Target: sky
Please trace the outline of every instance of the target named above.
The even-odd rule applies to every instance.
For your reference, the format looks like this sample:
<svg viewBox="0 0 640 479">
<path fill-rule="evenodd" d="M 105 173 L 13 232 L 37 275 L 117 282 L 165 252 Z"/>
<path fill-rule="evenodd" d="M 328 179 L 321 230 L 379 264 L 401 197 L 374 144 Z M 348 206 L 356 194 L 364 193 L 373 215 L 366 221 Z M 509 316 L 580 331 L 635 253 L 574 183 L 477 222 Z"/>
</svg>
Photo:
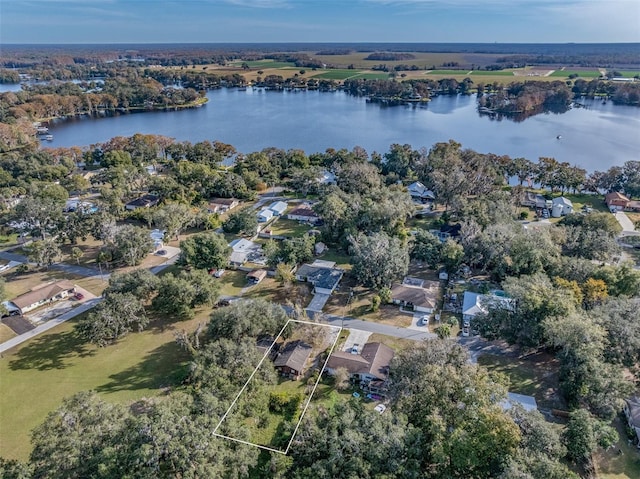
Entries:
<svg viewBox="0 0 640 479">
<path fill-rule="evenodd" d="M 0 0 L 0 44 L 19 43 L 53 44 L 68 43 L 245 43 L 278 42 L 409 42 L 528 43 L 589 43 L 640 42 L 640 0 Z"/>
</svg>

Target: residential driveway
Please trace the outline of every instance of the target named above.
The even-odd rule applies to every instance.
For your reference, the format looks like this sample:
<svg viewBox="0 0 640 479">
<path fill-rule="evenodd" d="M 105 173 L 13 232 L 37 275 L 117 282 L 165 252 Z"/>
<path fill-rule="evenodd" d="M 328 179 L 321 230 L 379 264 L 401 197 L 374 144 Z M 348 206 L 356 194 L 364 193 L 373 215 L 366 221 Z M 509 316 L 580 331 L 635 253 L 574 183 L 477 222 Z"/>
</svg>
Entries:
<svg viewBox="0 0 640 479">
<path fill-rule="evenodd" d="M 421 320 L 425 313 L 417 313 L 413 315 L 411 325 L 406 328 L 409 329 L 416 331 L 424 332 L 428 332 L 428 326 L 427 324 L 423 325 L 421 324 Z"/>
<path fill-rule="evenodd" d="M 325 294 L 319 294 L 315 293 L 311 301 L 306 308 L 307 311 L 321 312 L 326 303 L 331 295 Z"/>
<path fill-rule="evenodd" d="M 25 333 L 35 328 L 33 324 L 25 318 L 21 316 L 7 316 L 9 317 L 2 318 L 1 322 L 7 326 L 14 331 L 18 335 Z"/>
<path fill-rule="evenodd" d="M 372 333 L 376 333 L 404 339 L 418 340 L 437 338 L 436 334 L 428 332 L 425 328 L 420 331 L 399 327 L 391 326 L 370 321 L 365 321 L 352 318 L 332 315 L 326 315 L 323 319 L 330 324 L 336 326 L 341 326 L 347 329 L 365 331 Z"/>
<path fill-rule="evenodd" d="M 619 223 L 621 226 L 623 230 L 623 232 L 634 232 L 635 230 L 634 224 L 624 212 L 616 212 L 614 215 L 616 219 Z"/>
<path fill-rule="evenodd" d="M 343 351 L 350 351 L 354 344 L 358 344 L 360 349 L 367 341 L 369 337 L 372 333 L 367 331 L 357 330 L 351 329 L 347 338 L 343 346 Z"/>
</svg>

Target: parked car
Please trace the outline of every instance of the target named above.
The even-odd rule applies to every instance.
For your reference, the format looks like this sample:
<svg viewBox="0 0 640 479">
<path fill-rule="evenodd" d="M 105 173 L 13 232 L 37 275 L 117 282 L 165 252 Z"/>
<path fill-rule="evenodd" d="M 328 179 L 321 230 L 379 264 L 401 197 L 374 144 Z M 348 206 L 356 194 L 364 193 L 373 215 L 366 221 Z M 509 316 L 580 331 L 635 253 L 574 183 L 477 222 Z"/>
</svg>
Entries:
<svg viewBox="0 0 640 479">
<path fill-rule="evenodd" d="M 163 249 L 156 251 L 156 253 L 154 254 L 158 255 L 163 256 L 167 255 L 167 251 Z"/>
<path fill-rule="evenodd" d="M 75 298 L 73 299 L 80 300 L 84 299 L 84 295 L 82 293 L 78 292 L 73 296 Z"/>
<path fill-rule="evenodd" d="M 423 315 L 418 322 L 418 325 L 425 326 L 427 326 L 429 321 L 429 316 L 427 315 Z"/>
<path fill-rule="evenodd" d="M 375 411 L 381 414 L 385 412 L 386 408 L 387 407 L 383 404 L 378 404 L 374 409 Z"/>
<path fill-rule="evenodd" d="M 222 277 L 226 270 L 224 269 L 218 269 L 214 271 L 213 276 L 217 278 L 218 278 Z"/>
<path fill-rule="evenodd" d="M 351 354 L 358 354 L 359 352 L 359 344 L 354 344 L 350 350 Z"/>
</svg>

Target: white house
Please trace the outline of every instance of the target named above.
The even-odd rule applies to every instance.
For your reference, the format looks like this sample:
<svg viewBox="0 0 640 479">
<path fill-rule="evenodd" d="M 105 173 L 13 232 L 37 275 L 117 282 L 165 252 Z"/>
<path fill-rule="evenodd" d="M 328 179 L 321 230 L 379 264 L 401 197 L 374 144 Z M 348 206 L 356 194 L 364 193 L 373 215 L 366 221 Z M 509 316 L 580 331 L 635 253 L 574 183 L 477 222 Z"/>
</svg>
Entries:
<svg viewBox="0 0 640 479">
<path fill-rule="evenodd" d="M 261 246 L 258 244 L 248 240 L 241 238 L 232 241 L 229 245 L 232 249 L 229 262 L 233 266 L 241 266 L 255 256 L 259 256 L 261 251 Z"/>
<path fill-rule="evenodd" d="M 509 309 L 513 309 L 513 300 L 504 296 L 501 296 L 495 293 L 489 294 L 483 294 L 465 291 L 463 299 L 463 309 L 462 307 L 463 322 L 467 323 L 473 319 L 477 314 L 486 314 L 493 303 Z"/>
<path fill-rule="evenodd" d="M 570 214 L 573 212 L 573 206 L 571 201 L 564 197 L 559 197 L 552 200 L 552 208 L 551 215 L 556 218 Z"/>
<path fill-rule="evenodd" d="M 261 210 L 258 214 L 258 222 L 263 223 L 267 222 L 273 218 L 274 216 L 274 212 L 270 209 L 266 209 L 266 208 Z"/>
<path fill-rule="evenodd" d="M 302 205 L 292 210 L 287 214 L 287 218 L 291 220 L 298 221 L 308 222 L 314 224 L 319 221 L 319 217 L 317 213 L 313 210 L 309 204 L 302 204 Z"/>
<path fill-rule="evenodd" d="M 56 282 L 42 285 L 34 289 L 11 300 L 12 305 L 19 310 L 20 314 L 24 314 L 43 305 L 61 300 L 67 298 L 75 292 L 75 285 L 71 282 L 66 280 Z"/>
<path fill-rule="evenodd" d="M 435 200 L 435 194 L 431 191 L 426 188 L 421 182 L 417 181 L 408 186 L 408 191 L 413 200 L 417 200 L 422 202 L 433 201 Z"/>
<path fill-rule="evenodd" d="M 403 282 L 394 284 L 391 289 L 392 295 L 392 302 L 404 308 L 409 308 L 414 311 L 429 314 L 433 313 L 438 301 L 440 286 L 438 282 L 434 281 L 423 280 L 418 278 L 406 277 Z"/>
<path fill-rule="evenodd" d="M 287 209 L 288 205 L 286 202 L 280 201 L 271 204 L 268 208 L 268 209 L 272 211 L 274 216 L 279 216 L 283 214 L 286 209 Z"/>
</svg>

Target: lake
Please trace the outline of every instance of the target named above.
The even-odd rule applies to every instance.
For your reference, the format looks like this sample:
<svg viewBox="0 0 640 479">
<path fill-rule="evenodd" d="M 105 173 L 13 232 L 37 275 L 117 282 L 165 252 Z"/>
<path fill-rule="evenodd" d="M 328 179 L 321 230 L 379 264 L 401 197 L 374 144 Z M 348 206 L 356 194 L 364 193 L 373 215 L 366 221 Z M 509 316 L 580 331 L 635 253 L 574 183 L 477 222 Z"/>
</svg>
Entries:
<svg viewBox="0 0 640 479">
<path fill-rule="evenodd" d="M 414 148 L 431 147 L 434 143 L 453 139 L 478 152 L 527 158 L 534 161 L 543 156 L 581 166 L 589 171 L 604 170 L 629 160 L 637 160 L 640 149 L 640 107 L 620 106 L 595 100 L 583 100 L 584 108 L 573 108 L 562 114 L 540 114 L 519 122 L 482 115 L 477 112 L 475 96 L 440 96 L 423 106 L 406 106 L 386 107 L 340 92 L 329 93 L 316 91 L 284 92 L 248 88 L 247 90 L 221 89 L 208 92 L 209 103 L 200 108 L 181 110 L 121 114 L 103 118 L 86 117 L 55 122 L 50 128 L 54 141 L 43 142 L 44 146 L 83 146 L 106 141 L 115 136 L 128 136 L 138 133 L 166 135 L 180 141 L 218 140 L 235 146 L 239 152 L 247 153 L 271 146 L 286 149 L 302 149 L 307 153 L 322 152 L 329 148 L 352 148 L 359 145 L 369 152 L 386 153 L 392 143 L 409 144 Z"/>
</svg>

